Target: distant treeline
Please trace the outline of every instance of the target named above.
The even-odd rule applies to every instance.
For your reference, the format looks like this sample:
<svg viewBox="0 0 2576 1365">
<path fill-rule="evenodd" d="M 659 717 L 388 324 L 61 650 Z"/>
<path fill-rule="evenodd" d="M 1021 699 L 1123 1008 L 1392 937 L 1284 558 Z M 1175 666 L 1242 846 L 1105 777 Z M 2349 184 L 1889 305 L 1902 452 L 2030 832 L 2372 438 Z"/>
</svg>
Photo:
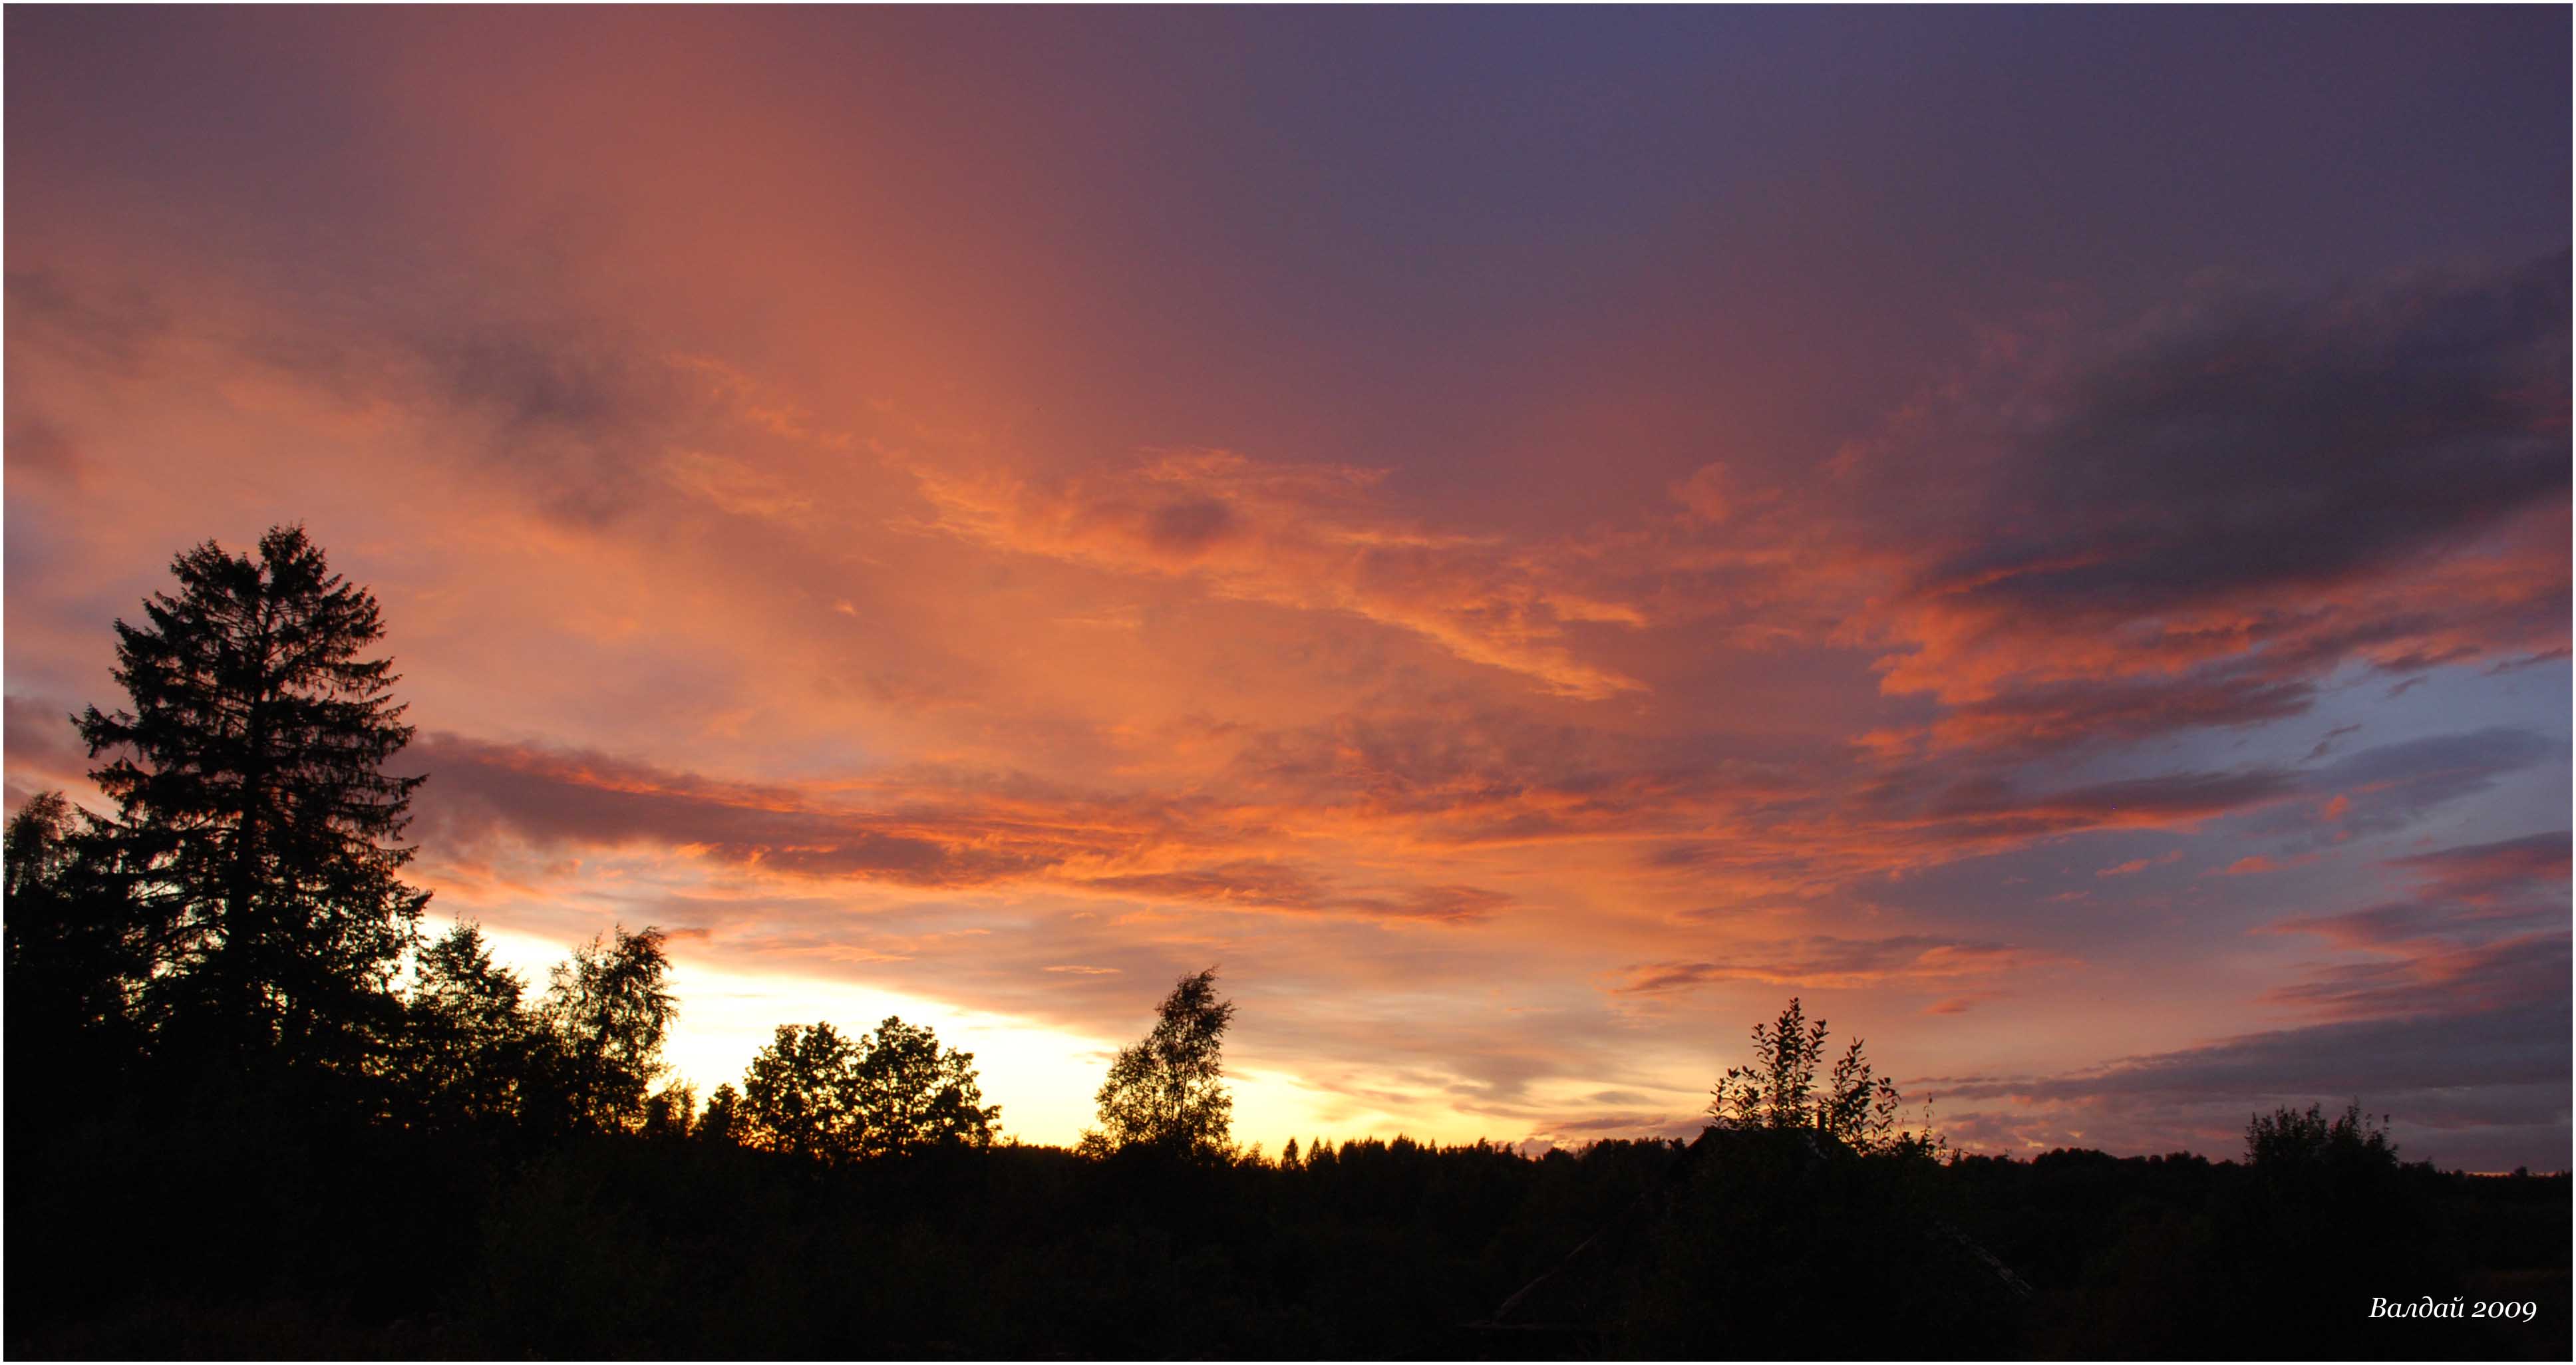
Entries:
<svg viewBox="0 0 2576 1365">
<path fill-rule="evenodd" d="M 257 1095 L 202 1095 L 160 1113 L 38 1111 L 17 1091 L 9 1155 L 7 1352 L 14 1357 L 1130 1358 L 1725 1357 L 2564 1358 L 2570 1197 L 2567 1177 L 2468 1177 L 2411 1168 L 2288 1175 L 2238 1163 L 2078 1152 L 1912 1164 L 1843 1157 L 1719 1131 L 1699 1149 L 1615 1140 L 1527 1159 L 1503 1148 L 1367 1141 L 1307 1150 L 1297 1162 L 1184 1162 L 1142 1152 L 1095 1159 L 1044 1146 L 938 1150 L 836 1166 L 680 1136 L 594 1135 L 511 1155 L 396 1130 L 314 1123 Z M 2536 1303 L 2536 1324 L 2370 1320 L 2372 1296 Z M 1982 1250 L 2028 1288 L 2026 1297 L 1979 1257 Z"/>
<path fill-rule="evenodd" d="M 6 837 L 7 1341 L 11 1356 L 1150 1357 L 2563 1356 L 2568 1342 L 2568 1178 L 2474 1178 L 2407 1164 L 2359 1108 L 2254 1117 L 2242 1162 L 2055 1152 L 2027 1161 L 1963 1155 L 1901 1117 L 1897 1091 L 1793 1001 L 1714 1087 L 1710 1126 L 1696 1141 L 1607 1141 L 1532 1158 L 1492 1144 L 1288 1143 L 1274 1160 L 1234 1140 L 1221 1045 L 1234 1011 L 1207 970 L 1183 977 L 1100 1085 L 1097 1124 L 1071 1151 L 1009 1142 L 967 1055 L 897 1018 L 850 1036 L 828 1022 L 782 1026 L 740 1079 L 703 1098 L 665 1080 L 661 1046 L 678 1009 L 659 932 L 620 928 L 574 951 L 539 991 L 496 964 L 472 924 L 425 943 L 401 834 L 417 778 L 388 773 L 407 740 L 373 597 L 335 576 L 299 528 L 277 529 L 248 557 L 201 545 L 173 563 L 180 591 L 147 600 L 143 626 L 117 623 L 117 675 L 130 707 L 76 717 L 112 812 L 41 795 L 10 819 Z M 2509 1319 L 2371 1316 L 2373 1300 L 2530 1306 Z"/>
</svg>

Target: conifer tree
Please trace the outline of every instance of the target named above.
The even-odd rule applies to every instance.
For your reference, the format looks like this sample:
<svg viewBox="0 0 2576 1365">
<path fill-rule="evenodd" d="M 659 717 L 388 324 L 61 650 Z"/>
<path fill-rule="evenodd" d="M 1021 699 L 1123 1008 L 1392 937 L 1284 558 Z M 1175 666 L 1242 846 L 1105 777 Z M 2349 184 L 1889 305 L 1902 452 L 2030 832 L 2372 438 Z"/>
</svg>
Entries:
<svg viewBox="0 0 2576 1365">
<path fill-rule="evenodd" d="M 41 1084 L 31 1079 L 23 1093 L 59 1094 L 65 1083 L 114 1086 L 115 1072 L 135 1047 L 131 998 L 147 974 L 131 905 L 101 854 L 98 819 L 73 806 L 61 793 L 48 791 L 33 795 L 7 822 L 0 844 L 5 860 L 6 1025 L 9 1065 L 20 1078 L 51 1077 Z"/>
<path fill-rule="evenodd" d="M 146 598 L 144 625 L 118 621 L 115 677 L 131 697 L 131 710 L 88 709 L 74 719 L 92 757 L 113 756 L 90 776 L 119 809 L 103 833 L 114 864 L 129 881 L 146 927 L 152 968 L 142 1003 L 163 1044 L 336 1067 L 352 1065 L 393 1019 L 392 979 L 429 896 L 398 877 L 415 850 L 398 843 L 417 778 L 383 770 L 414 734 L 391 697 L 391 660 L 363 656 L 384 634 L 375 597 L 335 574 L 301 527 L 276 527 L 263 536 L 254 555 L 232 556 L 211 540 L 175 558 L 179 592 Z"/>
<path fill-rule="evenodd" d="M 523 1006 L 524 984 L 517 974 L 495 964 L 478 925 L 463 922 L 418 953 L 397 1070 L 415 1107 L 414 1121 L 431 1128 L 494 1126 L 516 1118 L 521 1086 L 535 1042 L 536 1019 Z"/>
</svg>

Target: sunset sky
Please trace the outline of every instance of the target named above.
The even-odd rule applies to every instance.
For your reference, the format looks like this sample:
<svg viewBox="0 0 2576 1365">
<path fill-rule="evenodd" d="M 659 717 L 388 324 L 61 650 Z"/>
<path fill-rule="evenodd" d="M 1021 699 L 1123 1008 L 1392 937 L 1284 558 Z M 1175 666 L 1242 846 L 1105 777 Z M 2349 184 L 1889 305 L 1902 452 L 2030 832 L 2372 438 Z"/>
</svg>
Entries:
<svg viewBox="0 0 2576 1365">
<path fill-rule="evenodd" d="M 1794 993 L 1971 1149 L 2239 1152 L 2249 1110 L 2352 1099 L 2393 1116 L 2403 1155 L 2474 1169 L 2570 1165 L 2570 17 L 2567 10 L 1743 11 L 11 10 L 6 14 L 6 774 L 9 805 L 52 787 L 99 807 L 66 712 L 115 703 L 111 634 L 185 547 L 295 520 L 383 604 L 415 740 L 417 880 L 532 972 L 615 922 L 671 931 L 683 1011 L 673 1059 L 702 1089 L 733 1078 L 776 1023 L 916 1018 L 976 1053 L 1008 1134 L 1070 1142 L 1106 1064 L 1180 974 L 1214 964 L 1240 1011 L 1228 1044 L 1241 1141 L 1370 1135 L 1568 1143 L 1696 1128 L 1712 1081 Z"/>
</svg>

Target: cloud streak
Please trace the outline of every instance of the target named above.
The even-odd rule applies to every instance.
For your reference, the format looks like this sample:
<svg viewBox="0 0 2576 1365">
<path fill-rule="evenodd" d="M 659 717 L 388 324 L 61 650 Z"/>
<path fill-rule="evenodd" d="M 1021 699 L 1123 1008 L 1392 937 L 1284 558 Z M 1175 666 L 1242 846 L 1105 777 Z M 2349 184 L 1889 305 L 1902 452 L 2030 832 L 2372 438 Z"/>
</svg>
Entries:
<svg viewBox="0 0 2576 1365">
<path fill-rule="evenodd" d="M 1637 606 L 1586 596 L 1549 567 L 1544 548 L 1515 547 L 1393 518 L 1367 499 L 1386 471 L 1350 467 L 1264 463 L 1227 451 L 1164 454 L 1122 471 L 1043 486 L 1012 478 L 963 478 L 929 467 L 914 470 L 940 531 L 1014 553 L 1042 555 L 1116 573 L 1191 578 L 1222 596 L 1312 612 L 1344 612 L 1415 635 L 1461 659 L 1503 670 L 1557 695 L 1595 701 L 1644 687 L 1639 681 L 1582 661 L 1563 641 L 1587 625 L 1644 626 Z"/>
</svg>

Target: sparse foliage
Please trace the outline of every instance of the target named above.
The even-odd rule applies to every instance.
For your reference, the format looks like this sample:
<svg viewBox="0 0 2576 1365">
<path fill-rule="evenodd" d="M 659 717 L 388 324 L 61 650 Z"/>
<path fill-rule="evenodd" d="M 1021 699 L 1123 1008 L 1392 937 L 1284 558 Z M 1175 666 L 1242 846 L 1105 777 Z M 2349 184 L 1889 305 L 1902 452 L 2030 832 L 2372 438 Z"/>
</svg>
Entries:
<svg viewBox="0 0 2576 1365">
<path fill-rule="evenodd" d="M 1938 1140 L 1899 1131 L 1900 1094 L 1890 1079 L 1876 1076 L 1857 1037 L 1835 1062 L 1822 1091 L 1817 1088 L 1817 1069 L 1826 1055 L 1827 1024 L 1823 1019 L 1806 1020 L 1801 999 L 1793 998 L 1773 1024 L 1755 1024 L 1751 1034 L 1755 1061 L 1750 1066 L 1730 1067 L 1714 1089 L 1709 1111 L 1718 1125 L 1738 1129 L 1809 1129 L 1859 1150 L 1876 1150 L 1900 1143 L 1937 1146 Z"/>
<path fill-rule="evenodd" d="M 1083 1135 L 1079 1149 L 1093 1154 L 1140 1148 L 1196 1158 L 1225 1157 L 1230 1151 L 1231 1095 L 1223 1084 L 1222 1037 L 1236 1007 L 1216 998 L 1214 968 L 1181 978 L 1160 1007 L 1157 1025 L 1144 1040 L 1118 1053 L 1096 1098 L 1101 1128 Z"/>
<path fill-rule="evenodd" d="M 549 991 L 538 1013 L 543 1026 L 540 1065 L 555 1123 L 580 1131 L 630 1130 L 642 1122 L 648 1091 L 664 1069 L 660 1052 L 678 1009 L 666 983 L 669 966 L 662 930 L 649 926 L 632 934 L 618 926 L 608 940 L 596 938 L 552 969 Z"/>
<path fill-rule="evenodd" d="M 69 841 L 74 828 L 75 810 L 62 793 L 49 791 L 32 796 L 6 823 L 5 833 L 0 833 L 0 866 L 5 866 L 5 896 L 13 902 L 22 895 L 42 890 L 57 881 L 72 859 Z"/>
</svg>

